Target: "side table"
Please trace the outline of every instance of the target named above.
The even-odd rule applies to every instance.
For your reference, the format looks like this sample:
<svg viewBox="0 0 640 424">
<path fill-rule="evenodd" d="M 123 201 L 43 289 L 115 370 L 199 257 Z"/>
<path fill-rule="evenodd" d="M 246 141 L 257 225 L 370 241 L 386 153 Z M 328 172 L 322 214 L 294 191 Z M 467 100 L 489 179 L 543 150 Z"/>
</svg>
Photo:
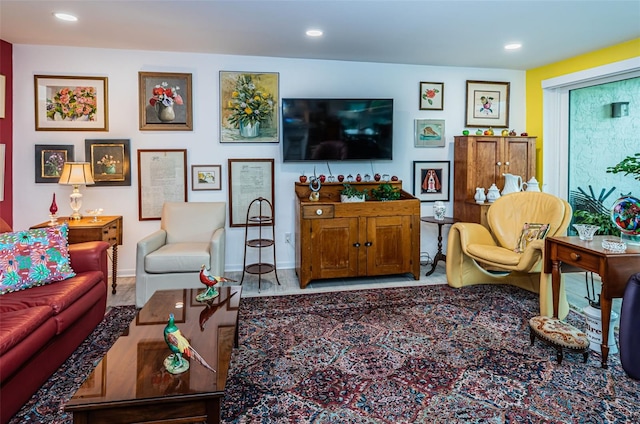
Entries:
<svg viewBox="0 0 640 424">
<path fill-rule="evenodd" d="M 438 249 L 436 254 L 433 259 L 432 268 L 424 276 L 429 276 L 435 271 L 437 263 L 441 260 L 444 262 L 446 261 L 446 255 L 442 251 L 442 227 L 446 224 L 452 224 L 456 221 L 452 218 L 446 217 L 441 220 L 436 219 L 432 216 L 426 216 L 419 218 L 424 222 L 429 223 L 433 223 L 438 224 Z"/>
<path fill-rule="evenodd" d="M 117 246 L 122 244 L 122 234 L 123 220 L 122 216 L 98 216 L 97 220 L 92 217 L 84 217 L 79 220 L 72 220 L 68 217 L 58 217 L 58 223 L 68 222 L 69 226 L 68 239 L 70 244 L 92 241 L 105 241 L 111 244 L 112 250 L 112 294 L 116 294 L 117 280 Z M 50 220 L 33 226 L 30 229 L 39 228 L 45 228 L 49 226 Z"/>
</svg>

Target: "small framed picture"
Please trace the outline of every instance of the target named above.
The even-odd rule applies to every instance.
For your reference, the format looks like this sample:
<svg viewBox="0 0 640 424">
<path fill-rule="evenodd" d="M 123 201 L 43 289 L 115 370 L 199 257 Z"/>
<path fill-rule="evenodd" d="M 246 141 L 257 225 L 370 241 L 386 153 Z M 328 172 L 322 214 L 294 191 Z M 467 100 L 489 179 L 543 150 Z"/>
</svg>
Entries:
<svg viewBox="0 0 640 424">
<path fill-rule="evenodd" d="M 415 119 L 415 130 L 414 147 L 445 147 L 445 120 Z"/>
<path fill-rule="evenodd" d="M 169 130 L 188 131 L 193 130 L 192 103 L 192 73 L 171 73 L 139 72 L 139 120 L 140 130 L 154 130 L 165 131 Z"/>
<path fill-rule="evenodd" d="M 35 183 L 58 183 L 64 163 L 74 161 L 74 145 L 45 145 L 35 144 Z"/>
<path fill-rule="evenodd" d="M 482 127 L 505 128 L 509 127 L 509 94 L 510 82 L 468 81 L 466 89 L 466 127 Z"/>
<path fill-rule="evenodd" d="M 444 104 L 444 83 L 424 82 L 420 82 L 420 89 L 419 110 L 443 110 Z"/>
<path fill-rule="evenodd" d="M 221 165 L 192 165 L 192 190 L 221 190 Z"/>
<path fill-rule="evenodd" d="M 423 202 L 448 201 L 450 188 L 449 189 L 450 171 L 450 161 L 413 161 L 414 171 L 413 194 Z"/>
<path fill-rule="evenodd" d="M 101 140 L 87 139 L 85 142 L 85 158 L 91 165 L 92 175 L 96 186 L 131 186 L 130 158 L 130 140 L 126 139 Z"/>
<path fill-rule="evenodd" d="M 108 81 L 107 77 L 87 77 L 65 76 L 34 75 L 35 91 L 35 131 L 108 131 Z"/>
</svg>

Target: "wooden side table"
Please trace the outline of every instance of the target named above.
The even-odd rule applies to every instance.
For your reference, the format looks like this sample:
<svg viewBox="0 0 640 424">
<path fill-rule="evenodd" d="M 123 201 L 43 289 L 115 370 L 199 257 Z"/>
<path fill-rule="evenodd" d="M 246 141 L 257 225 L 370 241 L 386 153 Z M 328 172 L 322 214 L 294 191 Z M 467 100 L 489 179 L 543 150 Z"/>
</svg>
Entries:
<svg viewBox="0 0 640 424">
<path fill-rule="evenodd" d="M 430 276 L 434 272 L 436 268 L 437 262 L 441 260 L 446 263 L 446 255 L 442 251 L 442 227 L 446 224 L 452 224 L 456 221 L 452 218 L 446 217 L 442 220 L 435 219 L 433 216 L 425 216 L 420 218 L 422 222 L 433 223 L 438 224 L 438 249 L 436 254 L 433 259 L 432 268 L 424 276 Z"/>
<path fill-rule="evenodd" d="M 69 226 L 68 239 L 70 244 L 92 241 L 105 241 L 111 244 L 112 250 L 112 294 L 116 294 L 117 280 L 117 249 L 118 245 L 122 245 L 122 234 L 123 220 L 122 216 L 99 216 L 95 221 L 93 217 L 84 217 L 79 220 L 72 220 L 67 217 L 58 217 L 58 223 L 68 222 Z M 33 228 L 44 228 L 50 226 L 50 220 L 30 227 Z"/>
</svg>

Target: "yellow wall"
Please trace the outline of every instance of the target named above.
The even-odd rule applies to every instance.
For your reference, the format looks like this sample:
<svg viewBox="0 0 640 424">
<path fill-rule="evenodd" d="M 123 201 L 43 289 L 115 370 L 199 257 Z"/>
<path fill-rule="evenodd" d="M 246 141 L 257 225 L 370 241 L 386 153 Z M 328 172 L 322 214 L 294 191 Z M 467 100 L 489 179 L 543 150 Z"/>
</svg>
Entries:
<svg viewBox="0 0 640 424">
<path fill-rule="evenodd" d="M 526 103 L 527 119 L 526 126 L 528 134 L 537 136 L 537 179 L 542 182 L 543 112 L 543 91 L 541 85 L 543 80 L 592 68 L 640 56 L 640 37 L 633 40 L 551 64 L 526 71 Z"/>
</svg>

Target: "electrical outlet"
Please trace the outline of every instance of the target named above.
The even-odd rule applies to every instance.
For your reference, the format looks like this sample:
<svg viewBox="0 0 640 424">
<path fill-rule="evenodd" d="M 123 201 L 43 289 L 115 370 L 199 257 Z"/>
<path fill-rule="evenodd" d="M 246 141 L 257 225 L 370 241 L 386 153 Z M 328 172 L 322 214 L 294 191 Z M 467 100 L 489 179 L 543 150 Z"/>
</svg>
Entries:
<svg viewBox="0 0 640 424">
<path fill-rule="evenodd" d="M 290 244 L 291 244 L 291 233 L 285 233 L 285 243 Z"/>
</svg>

